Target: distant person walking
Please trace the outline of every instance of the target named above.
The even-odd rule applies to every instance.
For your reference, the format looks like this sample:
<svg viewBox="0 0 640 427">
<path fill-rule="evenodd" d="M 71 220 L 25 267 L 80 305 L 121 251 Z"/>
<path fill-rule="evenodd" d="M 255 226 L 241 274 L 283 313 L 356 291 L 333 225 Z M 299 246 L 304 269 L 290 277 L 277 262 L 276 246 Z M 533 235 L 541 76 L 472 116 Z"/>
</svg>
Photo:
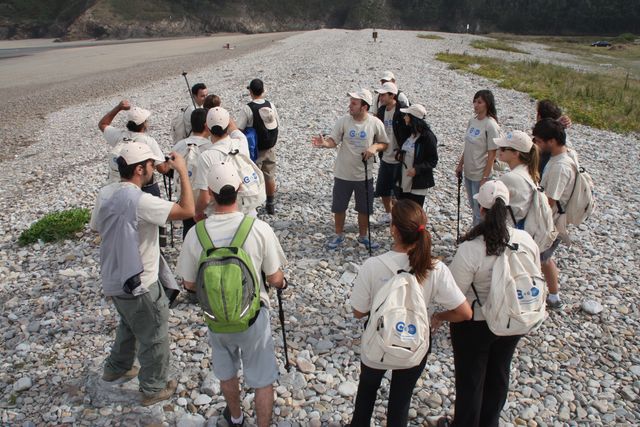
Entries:
<svg viewBox="0 0 640 427">
<path fill-rule="evenodd" d="M 266 203 L 265 208 L 267 213 L 271 215 L 275 214 L 276 172 L 276 144 L 278 139 L 279 119 L 275 105 L 264 98 L 265 91 L 263 81 L 257 78 L 252 80 L 247 88 L 251 97 L 252 101 L 243 107 L 242 112 L 239 116 L 237 125 L 238 129 L 243 130 L 249 127 L 253 127 L 256 131 L 258 142 L 258 157 L 255 163 L 262 170 L 265 179 L 266 197 Z"/>
<path fill-rule="evenodd" d="M 427 190 L 435 185 L 433 171 L 438 163 L 437 140 L 426 121 L 426 109 L 421 104 L 415 104 L 409 107 L 401 109 L 404 122 L 410 130 L 410 134 L 401 145 L 398 155 L 400 162 L 400 191 L 398 198 L 412 200 L 423 208 Z"/>
<path fill-rule="evenodd" d="M 480 186 L 492 177 L 492 173 L 497 147 L 492 140 L 500 135 L 494 96 L 490 90 L 480 90 L 474 95 L 473 100 L 474 117 L 469 120 L 465 137 L 463 153 L 458 163 L 455 171 L 458 176 L 463 175 L 469 203 L 473 213 L 473 226 L 480 223 L 480 208 L 473 196 L 478 193 Z"/>
<path fill-rule="evenodd" d="M 345 241 L 344 228 L 347 210 L 351 197 L 355 192 L 355 208 L 358 213 L 358 242 L 371 249 L 377 249 L 380 245 L 370 242 L 367 236 L 368 218 L 373 209 L 373 181 L 372 174 L 373 156 L 387 148 L 388 141 L 383 122 L 369 113 L 369 108 L 372 102 L 372 94 L 366 89 L 362 89 L 347 94 L 350 98 L 349 107 L 349 114 L 342 116 L 336 123 L 330 136 L 324 137 L 319 135 L 312 137 L 312 145 L 317 148 L 338 148 L 334 169 L 334 181 L 332 203 L 335 225 L 335 234 L 327 244 L 327 249 L 336 249 Z M 367 162 L 367 174 L 365 182 L 365 162 Z"/>
<path fill-rule="evenodd" d="M 351 298 L 354 316 L 359 319 L 367 315 L 374 309 L 373 305 L 376 295 L 398 271 L 387 266 L 395 266 L 406 271 L 411 271 L 422 286 L 425 308 L 435 302 L 450 310 L 445 314 L 440 314 L 440 319 L 455 322 L 471 319 L 472 313 L 471 307 L 457 286 L 448 268 L 441 262 L 431 256 L 431 236 L 426 228 L 427 218 L 425 213 L 415 202 L 408 200 L 399 200 L 393 205 L 390 229 L 394 244 L 391 251 L 366 260 L 360 269 L 353 287 Z M 387 426 L 402 427 L 407 425 L 411 398 L 416 383 L 425 368 L 427 355 L 415 366 L 392 370 L 387 412 Z M 380 383 L 387 370 L 375 360 L 369 360 L 362 354 L 361 370 L 351 427 L 369 427 Z"/>
<path fill-rule="evenodd" d="M 457 285 L 473 307 L 473 318 L 459 323 L 450 323 L 450 330 L 454 357 L 456 394 L 454 419 L 440 418 L 437 426 L 498 427 L 501 412 L 507 399 L 511 361 L 521 335 L 497 336 L 490 330 L 479 304 L 486 302 L 492 285 L 492 272 L 497 259 L 505 250 L 507 244 L 516 244 L 531 259 L 531 263 L 539 266 L 539 249 L 527 232 L 509 227 L 509 216 L 507 208 L 509 202 L 509 193 L 503 182 L 491 180 L 481 186 L 479 192 L 474 196 L 480 205 L 481 222 L 470 230 L 464 237 L 449 267 Z M 446 312 L 434 314 L 433 329 L 437 328 Z"/>
</svg>

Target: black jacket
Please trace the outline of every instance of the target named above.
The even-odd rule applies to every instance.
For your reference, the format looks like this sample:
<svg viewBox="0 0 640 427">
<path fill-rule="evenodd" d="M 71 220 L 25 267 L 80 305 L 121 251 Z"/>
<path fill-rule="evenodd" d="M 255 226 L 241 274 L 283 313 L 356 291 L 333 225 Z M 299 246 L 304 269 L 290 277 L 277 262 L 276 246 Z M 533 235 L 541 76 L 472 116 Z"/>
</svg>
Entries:
<svg viewBox="0 0 640 427">
<path fill-rule="evenodd" d="M 424 189 L 433 187 L 435 185 L 433 171 L 436 166 L 438 161 L 437 146 L 437 138 L 429 128 L 423 135 L 419 136 L 415 143 L 414 158 L 414 167 L 416 170 L 416 174 L 413 178 L 412 183 L 412 189 Z M 402 161 L 401 170 L 401 174 L 406 174 L 407 168 L 404 164 L 404 154 L 401 144 L 398 159 Z M 403 145 L 406 138 L 402 141 Z"/>
<path fill-rule="evenodd" d="M 399 146 L 409 137 L 411 133 L 411 129 L 405 123 L 403 117 L 403 113 L 400 112 L 400 108 L 404 108 L 406 107 L 397 101 L 395 109 L 393 116 L 393 121 L 392 125 L 395 138 Z M 380 106 L 376 114 L 379 119 L 384 122 L 384 118 L 386 106 Z M 380 156 L 382 156 L 382 152 L 380 152 Z"/>
</svg>

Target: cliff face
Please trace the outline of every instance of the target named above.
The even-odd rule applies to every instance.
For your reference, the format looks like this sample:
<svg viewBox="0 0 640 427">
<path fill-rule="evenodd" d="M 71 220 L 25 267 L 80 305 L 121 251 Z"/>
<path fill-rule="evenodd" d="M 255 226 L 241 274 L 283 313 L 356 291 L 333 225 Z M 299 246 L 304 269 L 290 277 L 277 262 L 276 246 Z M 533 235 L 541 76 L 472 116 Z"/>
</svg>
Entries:
<svg viewBox="0 0 640 427">
<path fill-rule="evenodd" d="M 577 8 L 555 0 L 487 0 L 480 2 L 473 0 L 157 0 L 4 0 L 0 5 L 0 38 L 57 37 L 67 40 L 86 38 L 121 38 L 195 35 L 219 32 L 239 32 L 250 33 L 295 30 L 308 30 L 326 27 L 351 28 L 424 29 L 428 30 L 465 31 L 468 23 L 472 31 L 499 31 L 535 34 L 619 34 L 625 32 L 640 33 L 640 2 L 627 2 L 623 0 L 592 0 Z"/>
</svg>

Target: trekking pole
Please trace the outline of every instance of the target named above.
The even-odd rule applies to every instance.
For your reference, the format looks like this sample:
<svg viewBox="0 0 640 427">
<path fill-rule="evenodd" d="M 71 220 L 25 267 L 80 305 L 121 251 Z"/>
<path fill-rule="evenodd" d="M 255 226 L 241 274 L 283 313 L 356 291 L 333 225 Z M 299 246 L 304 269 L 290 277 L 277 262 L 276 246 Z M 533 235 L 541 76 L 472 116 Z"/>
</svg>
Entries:
<svg viewBox="0 0 640 427">
<path fill-rule="evenodd" d="M 174 226 L 173 221 L 170 221 L 170 242 L 172 249 L 174 246 Z M 171 175 L 168 179 L 169 183 L 169 191 L 168 193 L 169 197 L 170 202 L 172 198 L 172 179 Z"/>
<path fill-rule="evenodd" d="M 191 100 L 193 104 L 194 108 L 197 108 L 196 104 L 191 91 L 191 87 L 188 81 L 187 76 L 187 72 L 183 71 L 182 74 L 182 75 L 184 78 L 188 89 L 188 93 Z"/>
<path fill-rule="evenodd" d="M 460 239 L 460 211 L 461 195 L 462 177 L 462 173 L 458 173 L 457 176 L 457 231 L 456 244 L 459 243 Z"/>
<path fill-rule="evenodd" d="M 368 238 L 369 244 L 368 246 L 370 258 L 372 255 L 372 244 L 370 226 L 370 214 L 369 199 L 368 176 L 368 161 L 363 157 L 362 161 L 364 162 L 365 176 L 364 182 L 365 188 L 366 201 L 367 211 L 367 222 Z"/>
<path fill-rule="evenodd" d="M 279 317 L 281 325 L 283 340 L 285 359 L 285 368 L 289 373 L 290 369 L 290 365 L 288 355 L 288 351 L 286 338 L 285 323 L 284 313 L 282 301 L 282 289 L 278 288 L 277 291 L 277 296 L 279 307 Z M 286 278 L 285 281 L 286 284 Z"/>
</svg>

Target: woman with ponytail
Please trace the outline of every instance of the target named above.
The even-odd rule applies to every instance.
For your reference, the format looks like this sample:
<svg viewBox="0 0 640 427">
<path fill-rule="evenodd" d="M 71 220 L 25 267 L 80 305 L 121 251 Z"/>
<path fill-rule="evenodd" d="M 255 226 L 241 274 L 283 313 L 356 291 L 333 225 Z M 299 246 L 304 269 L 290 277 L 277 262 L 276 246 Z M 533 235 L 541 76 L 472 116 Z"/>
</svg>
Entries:
<svg viewBox="0 0 640 427">
<path fill-rule="evenodd" d="M 498 147 L 498 158 L 509 165 L 510 171 L 499 178 L 505 185 L 509 191 L 510 206 L 513 214 L 512 220 L 518 229 L 524 229 L 524 221 L 532 203 L 533 193 L 540 180 L 538 169 L 539 157 L 538 150 L 531 138 L 524 131 L 514 131 L 493 140 Z"/>
<path fill-rule="evenodd" d="M 390 252 L 368 259 L 362 266 L 354 283 L 351 299 L 354 316 L 361 319 L 371 311 L 375 295 L 397 272 L 389 269 L 386 265 L 396 265 L 402 269 L 411 272 L 422 286 L 425 303 L 427 307 L 434 301 L 450 310 L 441 319 L 456 322 L 471 319 L 471 309 L 463 294 L 458 288 L 451 274 L 446 266 L 432 257 L 431 250 L 431 236 L 426 228 L 427 218 L 423 209 L 413 201 L 407 199 L 397 200 L 392 209 L 390 229 L 394 244 Z M 387 411 L 387 425 L 395 427 L 407 426 L 408 413 L 413 389 L 425 366 L 427 356 L 416 366 L 408 366 L 404 369 L 392 370 L 389 400 Z M 374 361 L 368 360 L 363 354 L 362 358 L 360 378 L 351 427 L 369 426 L 379 386 L 386 371 L 383 367 Z"/>
<path fill-rule="evenodd" d="M 458 286 L 465 295 L 473 310 L 473 316 L 471 320 L 449 325 L 454 357 L 456 390 L 455 415 L 452 421 L 446 417 L 439 419 L 437 426 L 442 427 L 452 425 L 458 427 L 497 427 L 508 393 L 510 368 L 513 355 L 521 336 L 497 336 L 491 332 L 479 306 L 487 300 L 492 283 L 492 271 L 498 256 L 502 255 L 507 245 L 517 244 L 539 268 L 539 249 L 527 232 L 509 227 L 510 215 L 507 208 L 510 200 L 509 192 L 503 182 L 494 180 L 486 182 L 475 196 L 480 206 L 482 220 L 464 236 L 451 264 L 450 268 Z M 432 328 L 437 328 L 448 312 L 433 314 Z"/>
</svg>

